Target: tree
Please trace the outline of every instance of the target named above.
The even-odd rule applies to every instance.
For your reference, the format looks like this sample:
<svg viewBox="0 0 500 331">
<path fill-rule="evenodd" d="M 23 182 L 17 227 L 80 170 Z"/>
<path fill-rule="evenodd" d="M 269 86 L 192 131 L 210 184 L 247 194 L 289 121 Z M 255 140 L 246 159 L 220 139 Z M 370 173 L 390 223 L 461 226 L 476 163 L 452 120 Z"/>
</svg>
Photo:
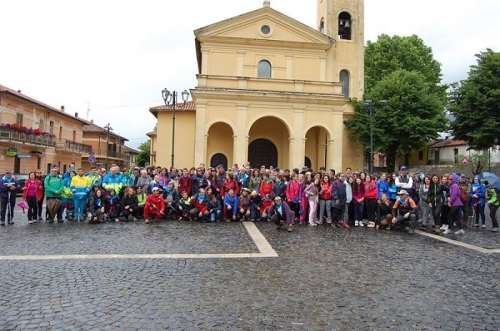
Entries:
<svg viewBox="0 0 500 331">
<path fill-rule="evenodd" d="M 138 165 L 139 166 L 143 166 L 148 162 L 150 162 L 150 151 L 151 141 L 149 138 L 149 140 L 143 143 L 138 147 L 139 153 L 137 156 L 136 161 Z"/>
<path fill-rule="evenodd" d="M 355 116 L 344 123 L 351 130 L 349 135 L 352 140 L 360 141 L 364 146 L 370 146 L 370 140 L 371 120 L 373 122 L 374 151 L 385 153 L 389 170 L 394 170 L 396 158 L 421 148 L 432 138 L 437 137 L 438 133 L 446 129 L 447 120 L 445 111 L 446 97 L 446 86 L 440 85 L 441 75 L 441 65 L 433 58 L 432 51 L 429 47 L 425 46 L 422 40 L 416 36 L 405 37 L 381 35 L 376 43 L 368 42 L 365 52 L 365 100 L 371 100 L 375 101 L 386 100 L 387 104 L 383 107 L 374 102 L 373 118 L 371 119 L 368 111 L 361 100 L 352 100 L 355 107 Z"/>
<path fill-rule="evenodd" d="M 487 149 L 495 146 L 500 145 L 500 53 L 495 53 L 490 48 L 486 51 L 476 55 L 477 61 L 477 65 L 472 65 L 467 79 L 460 82 L 452 84 L 449 94 L 450 104 L 449 109 L 456 119 L 451 124 L 451 131 L 455 138 L 467 141 L 470 146 L 475 149 Z"/>
<path fill-rule="evenodd" d="M 483 152 L 476 152 L 468 156 L 464 155 L 458 155 L 457 154 L 455 162 L 460 163 L 466 156 L 469 161 L 469 165 L 461 165 L 464 167 L 468 167 L 473 174 L 475 177 L 475 175 L 479 175 L 482 173 L 484 166 L 488 164 L 489 160 L 489 155 Z"/>
</svg>

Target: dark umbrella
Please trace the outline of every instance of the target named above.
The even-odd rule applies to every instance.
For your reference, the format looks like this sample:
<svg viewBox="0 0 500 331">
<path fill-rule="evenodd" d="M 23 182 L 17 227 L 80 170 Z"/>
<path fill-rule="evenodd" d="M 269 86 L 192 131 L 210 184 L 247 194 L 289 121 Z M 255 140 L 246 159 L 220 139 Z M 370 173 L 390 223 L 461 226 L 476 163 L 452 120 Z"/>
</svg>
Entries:
<svg viewBox="0 0 500 331">
<path fill-rule="evenodd" d="M 483 178 L 488 181 L 491 186 L 491 187 L 496 188 L 500 190 L 500 177 L 492 173 L 488 172 L 483 172 Z"/>
</svg>

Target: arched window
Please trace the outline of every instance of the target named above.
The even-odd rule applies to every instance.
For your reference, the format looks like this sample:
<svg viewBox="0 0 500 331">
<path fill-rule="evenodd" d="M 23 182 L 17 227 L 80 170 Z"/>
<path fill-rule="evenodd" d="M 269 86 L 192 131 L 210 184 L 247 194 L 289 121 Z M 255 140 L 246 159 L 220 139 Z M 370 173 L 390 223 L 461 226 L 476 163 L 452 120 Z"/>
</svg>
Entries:
<svg viewBox="0 0 500 331">
<path fill-rule="evenodd" d="M 322 17 L 319 27 L 319 32 L 324 33 L 325 33 L 324 28 L 324 20 Z"/>
<path fill-rule="evenodd" d="M 349 74 L 346 70 L 341 70 L 343 71 L 340 71 L 339 79 L 342 84 L 343 82 L 342 94 L 347 97 L 349 96 Z"/>
<path fill-rule="evenodd" d="M 344 40 L 351 40 L 351 36 L 352 24 L 351 16 L 348 12 L 343 12 L 339 14 L 338 21 L 338 38 Z"/>
<path fill-rule="evenodd" d="M 213 168 L 217 167 L 219 165 L 223 165 L 225 169 L 227 169 L 228 161 L 227 157 L 223 154 L 221 153 L 217 153 L 213 155 L 210 162 L 210 166 Z"/>
<path fill-rule="evenodd" d="M 267 60 L 263 60 L 259 62 L 258 67 L 258 78 L 271 78 L 271 65 Z"/>
</svg>

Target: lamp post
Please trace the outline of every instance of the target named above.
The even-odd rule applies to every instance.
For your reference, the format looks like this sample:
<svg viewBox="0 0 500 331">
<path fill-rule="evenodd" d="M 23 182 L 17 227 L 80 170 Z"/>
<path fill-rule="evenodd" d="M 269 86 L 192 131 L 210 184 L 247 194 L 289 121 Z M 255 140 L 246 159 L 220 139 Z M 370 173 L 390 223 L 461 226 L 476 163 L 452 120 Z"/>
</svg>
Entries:
<svg viewBox="0 0 500 331">
<path fill-rule="evenodd" d="M 375 105 L 377 102 L 373 102 L 372 100 L 365 100 L 364 103 L 365 108 L 368 109 L 370 118 L 370 149 L 369 170 L 369 174 L 373 174 L 374 167 L 373 166 L 374 157 L 373 152 L 374 147 L 373 146 L 373 121 L 374 115 L 373 113 Z M 378 104 L 384 106 L 387 102 L 386 100 L 382 100 L 378 102 Z"/>
<path fill-rule="evenodd" d="M 106 148 L 106 171 L 110 170 L 108 168 L 109 151 L 109 147 L 110 131 L 114 130 L 113 129 L 110 125 L 110 123 L 109 123 L 103 128 L 107 130 Z"/>
<path fill-rule="evenodd" d="M 166 106 L 169 106 L 172 102 L 172 135 L 171 162 L 171 166 L 174 167 L 175 151 L 175 118 L 177 103 L 177 97 L 178 95 L 176 91 L 171 92 L 166 88 L 162 90 L 162 96 Z M 189 91 L 185 90 L 181 93 L 184 104 L 185 105 L 189 97 Z"/>
</svg>

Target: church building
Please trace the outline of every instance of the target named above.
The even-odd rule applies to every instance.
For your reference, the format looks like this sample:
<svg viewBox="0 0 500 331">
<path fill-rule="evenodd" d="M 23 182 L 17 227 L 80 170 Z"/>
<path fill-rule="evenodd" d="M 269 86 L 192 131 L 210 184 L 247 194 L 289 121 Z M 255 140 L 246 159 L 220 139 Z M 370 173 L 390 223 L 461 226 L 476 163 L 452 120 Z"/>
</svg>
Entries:
<svg viewBox="0 0 500 331">
<path fill-rule="evenodd" d="M 349 140 L 344 121 L 354 115 L 354 109 L 350 102 L 351 98 L 363 99 L 364 77 L 364 0 L 318 0 L 317 28 L 312 28 L 272 8 L 267 0 L 262 8 L 195 30 L 198 67 L 197 86 L 190 91 L 193 100 L 182 104 L 182 97 L 178 96 L 175 114 L 175 146 L 172 154 L 173 106 L 154 107 L 149 110 L 158 120 L 156 132 L 148 134 L 151 138 L 151 165 L 182 168 L 204 163 L 208 166 L 242 164 L 249 162 L 254 169 L 262 165 L 286 168 L 299 168 L 306 166 L 316 170 L 322 166 L 339 170 L 349 167 L 363 169 L 364 153 L 360 143 Z M 175 164 L 171 165 L 171 154 L 175 155 Z"/>
</svg>

